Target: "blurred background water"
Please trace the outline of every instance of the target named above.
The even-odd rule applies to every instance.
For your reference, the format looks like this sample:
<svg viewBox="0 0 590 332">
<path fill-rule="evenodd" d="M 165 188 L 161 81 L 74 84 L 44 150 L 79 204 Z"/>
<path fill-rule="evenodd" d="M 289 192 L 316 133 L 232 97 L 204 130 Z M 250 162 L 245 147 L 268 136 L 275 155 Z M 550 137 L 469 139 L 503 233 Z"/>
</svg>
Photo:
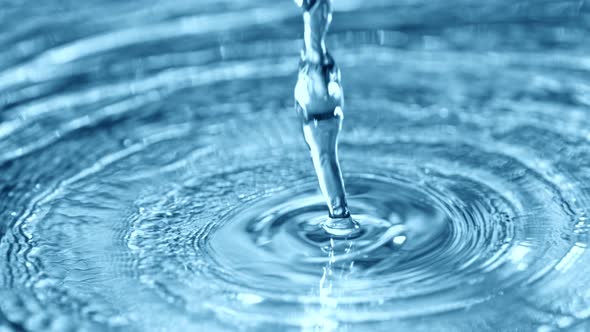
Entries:
<svg viewBox="0 0 590 332">
<path fill-rule="evenodd" d="M 29 2 L 3 0 L 0 19 L 0 331 L 478 331 L 590 331 L 590 255 L 587 251 L 590 161 L 590 5 L 581 0 L 444 0 L 335 0 L 335 15 L 328 42 L 341 70 L 347 105 L 340 154 L 352 212 L 364 229 L 355 239 L 332 241 L 317 229 L 326 212 L 293 107 L 293 91 L 301 42 L 301 13 L 291 1 L 262 0 L 152 1 L 49 1 Z"/>
</svg>

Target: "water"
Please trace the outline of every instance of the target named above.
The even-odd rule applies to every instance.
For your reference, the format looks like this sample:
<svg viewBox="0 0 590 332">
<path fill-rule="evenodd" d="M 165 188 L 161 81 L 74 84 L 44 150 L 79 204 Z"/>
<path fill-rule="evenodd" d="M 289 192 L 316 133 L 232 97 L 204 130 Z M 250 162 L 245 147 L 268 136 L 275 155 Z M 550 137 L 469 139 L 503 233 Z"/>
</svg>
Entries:
<svg viewBox="0 0 590 332">
<path fill-rule="evenodd" d="M 245 331 L 433 331 L 584 331 L 590 329 L 588 226 L 590 141 L 588 35 L 590 11 L 581 1 L 421 1 L 337 1 L 327 43 L 342 72 L 346 101 L 339 151 L 350 213 L 362 226 L 354 237 L 333 240 L 319 226 L 328 214 L 292 102 L 302 38 L 301 13 L 291 1 L 232 1 L 191 2 L 44 2 L 43 6 L 6 5 L 0 15 L 0 109 L 0 331 L 160 331 L 164 330 Z"/>
<path fill-rule="evenodd" d="M 298 79 L 294 90 L 295 102 L 295 108 L 301 123 L 303 134 L 310 151 L 320 189 L 326 202 L 329 212 L 329 217 L 321 224 L 323 229 L 333 236 L 349 236 L 359 231 L 359 225 L 350 215 L 341 171 L 338 158 L 338 137 L 342 127 L 343 115 L 343 94 L 340 80 L 341 74 L 331 55 L 327 51 L 325 39 L 332 17 L 333 10 L 331 1 L 320 0 L 301 3 L 298 4 L 303 10 L 304 32 L 304 44 L 301 54 Z"/>
</svg>

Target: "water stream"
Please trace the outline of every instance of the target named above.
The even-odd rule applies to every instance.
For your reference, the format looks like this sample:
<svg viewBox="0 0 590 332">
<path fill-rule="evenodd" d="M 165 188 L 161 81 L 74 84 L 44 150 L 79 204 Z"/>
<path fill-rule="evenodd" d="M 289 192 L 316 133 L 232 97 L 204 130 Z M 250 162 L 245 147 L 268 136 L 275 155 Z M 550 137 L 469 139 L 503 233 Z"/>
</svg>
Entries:
<svg viewBox="0 0 590 332">
<path fill-rule="evenodd" d="M 590 255 L 587 251 L 590 195 L 590 76 L 589 47 L 590 9 L 584 1 L 469 0 L 335 1 L 333 22 L 326 42 L 340 69 L 347 102 L 338 148 L 350 212 L 362 227 L 353 236 L 334 240 L 320 227 L 328 213 L 292 101 L 303 36 L 301 10 L 290 1 L 260 0 L 162 1 L 49 1 L 32 7 L 9 2 L 0 13 L 0 199 L 0 331 L 433 331 L 585 331 L 590 329 Z"/>
<path fill-rule="evenodd" d="M 340 70 L 326 47 L 325 38 L 332 20 L 333 6 L 330 0 L 306 1 L 297 4 L 303 9 L 304 40 L 299 67 L 298 79 L 294 89 L 295 109 L 300 120 L 304 138 L 309 148 L 320 189 L 325 200 L 329 213 L 325 221 L 319 224 L 325 231 L 334 236 L 345 237 L 358 233 L 360 229 L 358 223 L 351 217 L 346 197 L 346 193 L 338 156 L 338 138 L 341 130 L 344 115 L 343 110 L 344 101 L 342 87 Z"/>
</svg>

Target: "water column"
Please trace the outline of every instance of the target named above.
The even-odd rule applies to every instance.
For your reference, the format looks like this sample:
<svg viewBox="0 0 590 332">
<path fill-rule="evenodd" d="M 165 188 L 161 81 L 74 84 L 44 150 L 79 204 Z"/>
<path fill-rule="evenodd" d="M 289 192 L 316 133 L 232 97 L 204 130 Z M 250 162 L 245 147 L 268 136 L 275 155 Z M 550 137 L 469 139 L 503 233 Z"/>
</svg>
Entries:
<svg viewBox="0 0 590 332">
<path fill-rule="evenodd" d="M 359 226 L 351 217 L 348 207 L 342 175 L 338 159 L 338 136 L 341 130 L 343 118 L 343 93 L 340 81 L 340 71 L 326 48 L 325 37 L 332 19 L 332 5 L 331 0 L 295 0 L 299 7 L 303 9 L 304 33 L 304 44 L 301 54 L 298 79 L 294 92 L 295 98 L 295 108 L 301 123 L 305 140 L 309 148 L 321 191 L 326 201 L 329 211 L 329 216 L 322 226 L 329 233 L 335 236 L 346 236 L 358 231 Z"/>
</svg>

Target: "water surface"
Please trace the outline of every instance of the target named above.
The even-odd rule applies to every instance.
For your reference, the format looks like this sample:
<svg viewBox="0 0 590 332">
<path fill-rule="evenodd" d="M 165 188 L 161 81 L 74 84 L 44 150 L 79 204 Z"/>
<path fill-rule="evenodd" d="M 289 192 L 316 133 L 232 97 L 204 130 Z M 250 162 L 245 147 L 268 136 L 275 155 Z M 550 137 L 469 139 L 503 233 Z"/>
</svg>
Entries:
<svg viewBox="0 0 590 332">
<path fill-rule="evenodd" d="M 587 251 L 590 168 L 590 78 L 589 44 L 590 10 L 584 1 L 374 1 L 338 0 L 328 44 L 342 71 L 342 82 L 346 95 L 346 117 L 340 140 L 340 154 L 351 212 L 363 230 L 348 240 L 330 240 L 318 226 L 327 213 L 292 104 L 301 40 L 301 13 L 291 1 L 233 1 L 194 2 L 46 1 L 37 5 L 7 4 L 0 13 L 0 309 L 0 331 L 163 331 L 168 330 L 243 331 L 433 331 L 584 331 L 590 329 L 590 255 Z"/>
</svg>

